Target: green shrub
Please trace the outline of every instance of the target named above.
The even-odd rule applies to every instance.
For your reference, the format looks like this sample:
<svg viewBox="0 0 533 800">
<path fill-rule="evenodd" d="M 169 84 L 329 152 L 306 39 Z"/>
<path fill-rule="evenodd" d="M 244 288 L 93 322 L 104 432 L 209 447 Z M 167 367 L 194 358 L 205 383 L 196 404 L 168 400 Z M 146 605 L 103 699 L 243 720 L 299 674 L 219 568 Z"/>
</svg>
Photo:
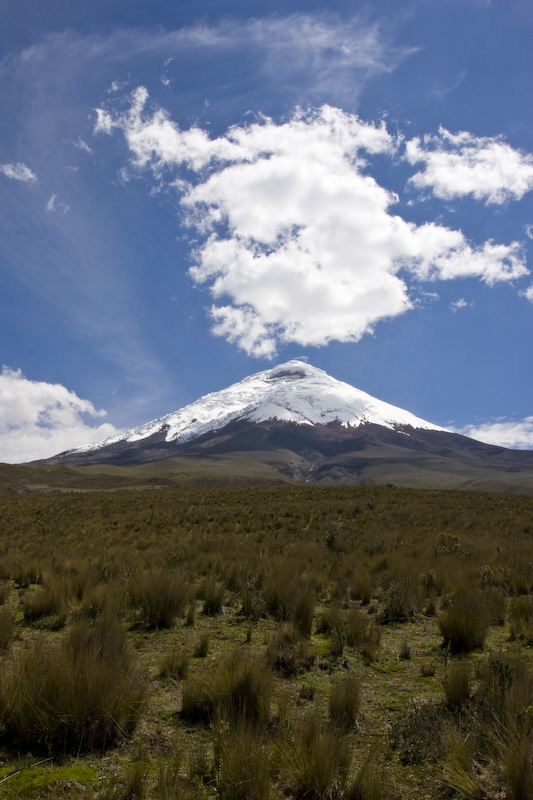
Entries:
<svg viewBox="0 0 533 800">
<path fill-rule="evenodd" d="M 448 647 L 452 654 L 468 653 L 474 650 L 483 648 L 488 628 L 488 616 L 482 593 L 476 588 L 464 587 L 457 591 L 447 606 L 441 613 L 438 620 L 440 632 L 443 638 L 443 646 Z"/>
<path fill-rule="evenodd" d="M 330 691 L 328 707 L 330 719 L 335 726 L 341 730 L 347 731 L 354 727 L 359 709 L 360 703 L 360 680 L 354 675 L 348 675 L 333 685 Z"/>
<path fill-rule="evenodd" d="M 439 703 L 427 703 L 417 704 L 411 703 L 406 705 L 401 713 L 393 723 L 391 733 L 391 747 L 398 751 L 400 760 L 403 764 L 421 764 L 430 760 L 436 760 L 442 755 L 444 744 L 444 739 L 448 725 L 443 709 L 443 705 Z"/>
<path fill-rule="evenodd" d="M 146 692 L 145 682 L 132 661 L 123 630 L 116 624 L 105 621 L 100 625 L 76 627 L 61 645 L 38 638 L 16 653 L 10 663 L 3 663 L 0 675 L 0 719 L 4 725 L 8 736 L 22 749 L 45 750 L 53 753 L 105 749 L 132 732 L 143 708 Z"/>
</svg>

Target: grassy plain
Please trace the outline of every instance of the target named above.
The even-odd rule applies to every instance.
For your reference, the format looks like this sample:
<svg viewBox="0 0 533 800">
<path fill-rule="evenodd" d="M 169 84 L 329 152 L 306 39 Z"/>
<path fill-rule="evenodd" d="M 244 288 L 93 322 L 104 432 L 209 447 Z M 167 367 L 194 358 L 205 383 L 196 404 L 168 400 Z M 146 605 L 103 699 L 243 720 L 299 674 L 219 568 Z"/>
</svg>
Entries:
<svg viewBox="0 0 533 800">
<path fill-rule="evenodd" d="M 203 487 L 33 492 L 0 497 L 0 798 L 221 798 L 227 800 L 293 798 L 355 800 L 439 798 L 533 798 L 533 497 L 519 494 L 402 489 L 394 487 Z"/>
</svg>

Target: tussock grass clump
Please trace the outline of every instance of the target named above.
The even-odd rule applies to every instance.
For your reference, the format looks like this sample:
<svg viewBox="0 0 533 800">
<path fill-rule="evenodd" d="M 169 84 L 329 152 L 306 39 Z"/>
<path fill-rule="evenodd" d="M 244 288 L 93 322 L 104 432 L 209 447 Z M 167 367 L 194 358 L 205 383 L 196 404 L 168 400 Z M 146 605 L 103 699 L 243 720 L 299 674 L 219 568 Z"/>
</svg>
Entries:
<svg viewBox="0 0 533 800">
<path fill-rule="evenodd" d="M 278 629 L 267 647 L 266 654 L 266 661 L 270 668 L 287 677 L 303 673 L 313 666 L 315 659 L 306 640 L 301 638 L 292 624 L 285 624 Z"/>
<path fill-rule="evenodd" d="M 149 629 L 170 628 L 174 625 L 176 618 L 181 615 L 189 597 L 189 588 L 181 576 L 173 570 L 167 569 L 145 571 L 133 578 L 130 587 L 131 605 L 138 610 L 141 623 Z"/>
<path fill-rule="evenodd" d="M 169 759 L 159 759 L 156 769 L 156 780 L 151 796 L 156 800 L 184 800 L 192 795 L 187 791 L 184 778 L 182 776 L 183 757 L 181 751 L 177 750 Z"/>
<path fill-rule="evenodd" d="M 473 761 L 474 749 L 470 738 L 456 731 L 452 731 L 448 737 L 443 763 L 444 783 L 467 800 L 482 800 L 485 795 L 479 778 L 475 773 Z"/>
<path fill-rule="evenodd" d="M 293 614 L 295 597 L 298 592 L 298 583 L 295 579 L 294 565 L 288 561 L 279 560 L 271 566 L 270 573 L 266 576 L 262 590 L 262 598 L 265 610 L 269 614 L 279 622 L 289 621 Z"/>
<path fill-rule="evenodd" d="M 527 645 L 533 644 L 533 597 L 526 595 L 512 598 L 509 611 L 510 617 L 510 634 L 512 639 L 520 639 Z"/>
<path fill-rule="evenodd" d="M 147 780 L 150 767 L 147 755 L 140 749 L 129 762 L 122 774 L 113 774 L 98 796 L 100 800 L 143 800 L 149 796 L 147 792 Z"/>
<path fill-rule="evenodd" d="M 159 667 L 159 676 L 163 678 L 169 678 L 183 680 L 187 677 L 189 669 L 190 661 L 188 654 L 178 647 L 174 647 L 162 656 Z"/>
<path fill-rule="evenodd" d="M 487 609 L 482 593 L 476 588 L 464 586 L 455 592 L 446 608 L 441 613 L 438 620 L 440 632 L 443 638 L 443 647 L 449 647 L 452 654 L 468 653 L 474 650 L 483 648 L 489 625 Z"/>
<path fill-rule="evenodd" d="M 374 583 L 369 571 L 359 571 L 354 575 L 352 576 L 350 592 L 351 599 L 358 600 L 364 605 L 368 605 L 370 602 L 374 594 Z"/>
<path fill-rule="evenodd" d="M 221 800 L 268 800 L 271 796 L 271 744 L 252 726 L 244 722 L 233 728 L 220 725 L 216 732 L 215 750 L 217 763 L 217 779 L 216 783 L 217 793 Z"/>
<path fill-rule="evenodd" d="M 204 633 L 201 637 L 194 651 L 194 656 L 198 658 L 205 658 L 209 654 L 210 646 L 210 639 L 208 635 Z"/>
<path fill-rule="evenodd" d="M 380 768 L 375 759 L 369 758 L 361 767 L 358 772 L 354 781 L 346 791 L 344 796 L 344 800 L 386 800 L 391 796 L 383 770 Z"/>
<path fill-rule="evenodd" d="M 294 797 L 309 800 L 322 800 L 333 796 L 346 782 L 350 765 L 350 753 L 345 739 L 339 731 L 327 725 L 317 713 L 311 713 L 302 719 L 295 732 L 293 740 L 283 741 L 280 746 L 281 779 L 285 787 Z"/>
<path fill-rule="evenodd" d="M 103 620 L 95 626 L 76 626 L 61 645 L 39 637 L 14 655 L 12 661 L 2 664 L 0 675 L 0 717 L 8 737 L 23 749 L 44 750 L 50 753 L 98 750 L 111 746 L 133 731 L 143 707 L 146 693 L 145 683 L 132 660 L 124 633 L 118 624 Z"/>
<path fill-rule="evenodd" d="M 75 613 L 76 618 L 81 619 L 95 619 L 99 616 L 104 615 L 110 616 L 120 619 L 124 618 L 128 604 L 128 593 L 125 580 L 120 582 L 104 583 L 99 582 L 93 583 L 88 583 L 85 587 L 82 595 Z"/>
<path fill-rule="evenodd" d="M 526 663 L 521 659 L 504 655 L 493 655 L 480 665 L 477 674 L 478 687 L 475 697 L 486 725 L 486 733 L 505 745 L 519 741 L 533 733 L 533 726 L 530 709 L 533 701 L 533 673 Z"/>
<path fill-rule="evenodd" d="M 412 655 L 410 646 L 407 639 L 405 637 L 402 641 L 399 652 L 399 658 L 402 660 L 410 660 Z"/>
<path fill-rule="evenodd" d="M 471 692 L 472 670 L 468 662 L 462 660 L 450 665 L 447 670 L 443 683 L 444 692 L 448 706 L 454 710 L 460 709 L 470 698 Z"/>
<path fill-rule="evenodd" d="M 357 609 L 353 609 L 348 615 L 347 619 L 346 634 L 346 642 L 349 647 L 355 647 L 359 649 L 365 642 L 368 638 L 368 634 L 371 622 L 367 614 Z"/>
<path fill-rule="evenodd" d="M 360 693 L 361 689 L 359 679 L 354 675 L 349 674 L 333 685 L 330 692 L 328 706 L 330 719 L 334 726 L 344 731 L 348 731 L 354 727 L 360 707 Z"/>
<path fill-rule="evenodd" d="M 530 735 L 518 741 L 512 749 L 508 748 L 506 755 L 504 771 L 508 800 L 530 800 L 533 796 L 533 737 Z"/>
<path fill-rule="evenodd" d="M 2 606 L 0 609 L 0 651 L 8 650 L 15 636 L 16 624 L 14 614 L 9 608 Z"/>
<path fill-rule="evenodd" d="M 294 626 L 301 636 L 308 638 L 311 636 L 313 623 L 315 599 L 312 591 L 308 588 L 304 587 L 298 593 L 295 599 L 293 614 L 293 618 Z"/>
<path fill-rule="evenodd" d="M 31 559 L 27 559 L 24 561 L 19 561 L 13 564 L 10 571 L 10 576 L 17 587 L 25 589 L 34 584 L 41 584 L 43 579 L 42 570 L 42 565 L 35 560 Z"/>
<path fill-rule="evenodd" d="M 208 723 L 219 720 L 236 724 L 244 722 L 253 726 L 266 724 L 269 717 L 272 692 L 272 677 L 270 671 L 258 660 L 236 651 L 229 659 L 208 675 L 201 677 L 192 677 L 184 682 L 182 705 L 182 714 L 187 720 Z"/>
<path fill-rule="evenodd" d="M 6 603 L 9 597 L 11 590 L 12 586 L 10 581 L 0 580 L 0 605 Z"/>
<path fill-rule="evenodd" d="M 354 609 L 348 614 L 346 626 L 346 643 L 349 647 L 353 647 L 359 651 L 367 662 L 374 661 L 377 657 L 381 639 L 381 628 L 372 621 L 368 614 L 358 609 Z"/>
<path fill-rule="evenodd" d="M 224 596 L 225 592 L 222 584 L 218 584 L 213 577 L 209 576 L 204 581 L 198 593 L 198 597 L 203 600 L 203 613 L 208 616 L 215 616 L 221 614 L 223 610 Z"/>
<path fill-rule="evenodd" d="M 67 611 L 67 600 L 64 591 L 64 585 L 59 581 L 56 583 L 52 583 L 49 587 L 30 592 L 26 592 L 22 605 L 24 621 L 31 624 L 45 617 L 57 617 L 64 624 Z"/>
<path fill-rule="evenodd" d="M 379 619 L 382 624 L 388 624 L 396 622 L 406 622 L 412 620 L 416 611 L 419 607 L 419 593 L 418 588 L 414 580 L 409 577 L 403 577 L 401 578 L 393 579 L 385 586 L 383 594 L 383 605 Z"/>
<path fill-rule="evenodd" d="M 333 605 L 326 608 L 322 613 L 316 629 L 316 633 L 331 634 L 333 631 L 343 629 L 345 625 L 344 615 L 342 609 L 337 605 Z"/>
</svg>

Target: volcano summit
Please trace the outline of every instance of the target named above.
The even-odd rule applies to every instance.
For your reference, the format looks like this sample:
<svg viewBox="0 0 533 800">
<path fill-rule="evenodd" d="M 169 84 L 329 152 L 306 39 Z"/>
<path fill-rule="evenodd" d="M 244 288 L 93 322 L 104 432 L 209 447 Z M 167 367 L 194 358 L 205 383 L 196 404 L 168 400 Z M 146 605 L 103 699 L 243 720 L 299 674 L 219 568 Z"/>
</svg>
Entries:
<svg viewBox="0 0 533 800">
<path fill-rule="evenodd" d="M 270 479 L 311 483 L 343 483 L 356 485 L 389 482 L 404 486 L 422 486 L 430 488 L 483 488 L 533 492 L 533 452 L 509 450 L 481 443 L 442 428 L 331 377 L 324 371 L 299 360 L 293 360 L 255 374 L 223 390 L 209 394 L 184 408 L 98 443 L 85 446 L 37 463 L 49 465 L 60 464 L 70 467 L 97 465 L 128 467 L 158 463 L 158 476 L 166 470 L 184 472 L 200 459 L 203 463 L 203 480 L 224 481 L 231 461 L 231 480 L 252 480 L 250 464 L 268 467 Z"/>
</svg>

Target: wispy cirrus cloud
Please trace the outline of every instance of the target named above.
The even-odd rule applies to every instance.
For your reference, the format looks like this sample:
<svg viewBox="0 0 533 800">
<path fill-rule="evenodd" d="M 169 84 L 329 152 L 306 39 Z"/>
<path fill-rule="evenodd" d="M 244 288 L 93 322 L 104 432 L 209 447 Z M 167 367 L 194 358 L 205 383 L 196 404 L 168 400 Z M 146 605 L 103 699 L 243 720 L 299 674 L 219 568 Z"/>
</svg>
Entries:
<svg viewBox="0 0 533 800">
<path fill-rule="evenodd" d="M 266 55 L 263 70 L 286 80 L 296 79 L 301 92 L 304 88 L 307 99 L 320 98 L 326 94 L 337 99 L 348 98 L 353 103 L 365 82 L 377 75 L 392 72 L 405 59 L 417 51 L 416 47 L 394 45 L 383 25 L 369 21 L 358 15 L 341 20 L 334 14 L 311 15 L 298 13 L 285 17 L 271 17 L 251 20 L 233 29 L 233 35 L 254 42 L 254 46 L 263 49 Z"/>
<path fill-rule="evenodd" d="M 473 304 L 468 302 L 463 298 L 461 298 L 451 303 L 451 308 L 454 313 L 457 313 L 457 311 L 461 310 L 468 307 L 472 305 Z"/>
<path fill-rule="evenodd" d="M 475 425 L 469 425 L 456 430 L 456 432 L 482 442 L 512 449 L 533 449 L 533 416 L 528 416 L 521 420 L 512 420 L 503 418 Z"/>
<path fill-rule="evenodd" d="M 8 178 L 22 182 L 28 183 L 37 182 L 37 177 L 27 165 L 21 162 L 17 163 L 6 163 L 0 164 L 0 171 Z"/>
<path fill-rule="evenodd" d="M 462 232 L 431 222 L 417 225 L 394 213 L 398 198 L 369 175 L 371 157 L 382 154 L 398 160 L 399 139 L 390 135 L 384 124 L 374 125 L 329 105 L 306 113 L 299 111 L 282 124 L 267 118 L 246 126 L 234 126 L 223 136 L 212 138 L 200 126 L 182 130 L 161 107 L 149 111 L 147 90 L 141 86 L 133 92 L 129 109 L 120 113 L 98 108 L 95 133 L 120 130 L 126 138 L 133 168 L 151 171 L 159 182 L 166 181 L 179 190 L 186 222 L 201 235 L 189 273 L 196 284 L 208 287 L 214 301 L 210 311 L 215 331 L 253 355 L 273 357 L 280 342 L 319 346 L 334 341 L 357 341 L 381 319 L 398 316 L 412 307 L 411 293 L 416 282 L 476 277 L 490 285 L 527 275 L 520 244 L 470 243 Z M 194 182 L 185 177 L 186 169 L 197 173 Z"/>
<path fill-rule="evenodd" d="M 533 284 L 531 284 L 531 285 L 521 292 L 519 293 L 531 302 L 533 303 Z"/>
<path fill-rule="evenodd" d="M 110 423 L 90 424 L 90 420 L 102 418 L 107 412 L 95 408 L 90 401 L 82 399 L 61 385 L 29 380 L 21 372 L 4 366 L 0 375 L 0 462 L 17 463 L 49 457 L 65 450 L 104 439 L 118 431 Z"/>
<path fill-rule="evenodd" d="M 454 135 L 441 126 L 437 135 L 427 135 L 422 138 L 417 137 L 406 142 L 405 158 L 412 165 L 422 163 L 425 167 L 408 180 L 412 185 L 420 189 L 428 189 L 437 197 L 448 200 L 469 195 L 488 204 L 501 204 L 511 200 L 520 200 L 527 191 L 533 190 L 533 156 L 514 149 L 499 137 L 478 137 L 464 131 Z"/>
<path fill-rule="evenodd" d="M 69 211 L 69 207 L 68 204 L 63 203 L 57 200 L 57 194 L 52 194 L 49 199 L 46 205 L 46 210 L 49 212 L 59 212 L 65 213 Z"/>
</svg>

